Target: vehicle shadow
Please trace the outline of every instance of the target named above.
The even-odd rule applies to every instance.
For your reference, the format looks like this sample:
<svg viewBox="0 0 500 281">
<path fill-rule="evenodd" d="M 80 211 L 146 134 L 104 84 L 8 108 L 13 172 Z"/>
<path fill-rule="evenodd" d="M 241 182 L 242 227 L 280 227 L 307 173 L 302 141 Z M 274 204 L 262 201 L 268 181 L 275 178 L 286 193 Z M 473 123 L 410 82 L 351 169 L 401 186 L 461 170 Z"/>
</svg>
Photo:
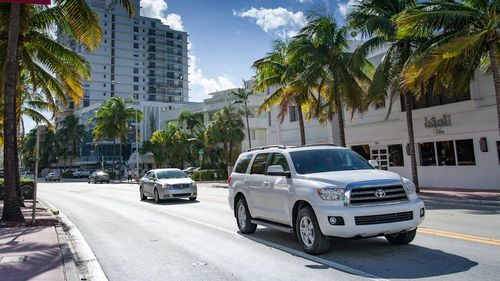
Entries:
<svg viewBox="0 0 500 281">
<path fill-rule="evenodd" d="M 336 238 L 331 241 L 331 247 L 328 253 L 316 256 L 305 254 L 301 256 L 319 264 L 306 265 L 307 268 L 320 270 L 332 267 L 338 270 L 345 271 L 341 268 L 337 268 L 328 263 L 336 264 L 382 278 L 393 279 L 405 279 L 437 277 L 467 271 L 479 264 L 467 258 L 440 250 L 425 247 L 413 244 L 405 245 L 394 245 L 381 238 L 360 239 L 356 240 Z M 259 227 L 255 233 L 251 235 L 240 234 L 244 237 L 267 246 L 287 252 L 295 256 L 297 252 L 303 252 L 298 243 L 294 234 L 284 234 L 280 231 Z M 321 264 L 321 259 L 327 260 Z M 319 262 L 315 257 L 320 258 Z M 347 273 L 354 274 L 352 271 Z"/>
<path fill-rule="evenodd" d="M 155 203 L 154 199 L 147 199 L 143 201 L 140 202 L 142 202 L 155 205 L 177 205 L 192 204 L 201 203 L 199 202 L 201 201 L 197 200 L 192 201 L 188 199 L 179 199 L 175 198 L 173 199 L 164 199 L 159 203 Z"/>
</svg>

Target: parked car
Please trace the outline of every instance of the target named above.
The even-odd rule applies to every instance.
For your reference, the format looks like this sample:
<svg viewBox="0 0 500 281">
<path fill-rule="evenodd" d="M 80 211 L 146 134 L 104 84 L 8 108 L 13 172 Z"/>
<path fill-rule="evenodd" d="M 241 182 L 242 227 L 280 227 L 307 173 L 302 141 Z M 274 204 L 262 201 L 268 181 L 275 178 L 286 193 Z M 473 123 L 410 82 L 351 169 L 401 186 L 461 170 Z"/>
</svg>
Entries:
<svg viewBox="0 0 500 281">
<path fill-rule="evenodd" d="M 59 173 L 55 172 L 51 172 L 45 176 L 45 180 L 48 182 L 52 181 L 56 181 L 60 182 L 61 177 Z"/>
<path fill-rule="evenodd" d="M 34 174 L 31 172 L 24 172 L 20 174 L 20 176 L 21 178 L 25 178 L 34 179 Z"/>
<path fill-rule="evenodd" d="M 88 177 L 91 175 L 90 171 L 83 169 L 77 169 L 77 170 L 73 172 L 73 177 L 77 178 L 81 178 Z"/>
<path fill-rule="evenodd" d="M 105 172 L 101 171 L 96 171 L 98 172 L 93 172 L 88 178 L 88 183 L 104 183 L 102 182 L 109 183 L 110 181 L 109 174 Z"/>
<path fill-rule="evenodd" d="M 187 176 L 184 172 L 179 169 L 169 168 L 171 169 L 157 169 L 148 171 L 140 180 L 139 190 L 140 194 L 140 199 L 144 201 L 148 197 L 153 197 L 156 203 L 159 203 L 162 199 L 179 198 L 188 198 L 192 201 L 196 200 L 197 196 L 197 188 L 196 183 Z"/>
<path fill-rule="evenodd" d="M 356 238 L 383 236 L 392 244 L 408 244 L 414 239 L 418 226 L 423 222 L 425 214 L 424 204 L 416 195 L 415 186 L 411 181 L 392 172 L 375 169 L 377 161 L 369 162 L 350 149 L 331 145 L 310 145 L 302 147 L 268 147 L 253 149 L 241 154 L 229 179 L 229 203 L 234 212 L 239 230 L 243 233 L 254 233 L 258 224 L 296 234 L 300 244 L 307 253 L 314 254 L 324 253 L 329 249 L 331 237 Z"/>
</svg>

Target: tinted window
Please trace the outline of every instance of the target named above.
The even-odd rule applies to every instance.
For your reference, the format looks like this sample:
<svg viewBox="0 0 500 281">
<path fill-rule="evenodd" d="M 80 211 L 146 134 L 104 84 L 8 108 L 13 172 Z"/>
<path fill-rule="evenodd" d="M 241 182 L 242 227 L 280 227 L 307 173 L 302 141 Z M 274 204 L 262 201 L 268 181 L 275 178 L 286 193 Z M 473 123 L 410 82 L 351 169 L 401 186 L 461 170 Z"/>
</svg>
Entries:
<svg viewBox="0 0 500 281">
<path fill-rule="evenodd" d="M 420 156 L 420 165 L 423 166 L 436 166 L 436 158 L 435 154 L 434 143 L 433 142 L 429 142 L 427 143 L 423 143 L 419 144 Z"/>
<path fill-rule="evenodd" d="M 266 153 L 262 154 L 259 154 L 256 156 L 251 169 L 251 174 L 264 174 L 269 154 L 270 153 Z"/>
<path fill-rule="evenodd" d="M 234 172 L 239 173 L 246 173 L 248 167 L 253 155 L 251 154 L 247 154 L 243 156 L 237 161 L 234 171 Z"/>
<path fill-rule="evenodd" d="M 158 179 L 170 179 L 183 178 L 187 178 L 187 177 L 184 172 L 175 170 L 171 170 L 173 171 L 159 171 L 156 173 Z"/>
<path fill-rule="evenodd" d="M 441 142 L 436 142 L 437 155 L 438 159 L 438 164 L 439 166 L 443 166 L 456 165 L 455 158 L 455 151 L 453 141 L 443 141 Z"/>
<path fill-rule="evenodd" d="M 403 149 L 402 145 L 401 144 L 397 144 L 395 145 L 390 145 L 388 146 L 389 158 L 389 166 L 404 166 Z"/>
<path fill-rule="evenodd" d="M 270 165 L 279 165 L 283 167 L 284 171 L 290 171 L 289 166 L 287 162 L 286 158 L 283 154 L 279 153 L 275 153 L 272 155 L 272 159 Z"/>
<path fill-rule="evenodd" d="M 373 167 L 365 160 L 360 156 L 351 150 L 343 149 L 320 149 L 316 150 L 296 151 L 290 153 L 293 163 L 297 173 L 302 174 L 317 173 L 335 171 L 357 170 L 364 169 L 373 169 Z"/>
<path fill-rule="evenodd" d="M 475 158 L 473 140 L 471 139 L 467 139 L 465 140 L 457 140 L 456 142 L 456 146 L 458 165 L 475 165 Z"/>
</svg>

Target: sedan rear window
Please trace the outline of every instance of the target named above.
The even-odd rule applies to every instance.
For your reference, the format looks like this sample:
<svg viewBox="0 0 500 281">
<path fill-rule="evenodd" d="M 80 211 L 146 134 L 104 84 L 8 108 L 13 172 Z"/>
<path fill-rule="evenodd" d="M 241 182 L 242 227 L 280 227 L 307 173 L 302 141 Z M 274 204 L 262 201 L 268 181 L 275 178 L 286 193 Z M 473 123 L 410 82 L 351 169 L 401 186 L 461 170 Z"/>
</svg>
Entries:
<svg viewBox="0 0 500 281">
<path fill-rule="evenodd" d="M 306 174 L 327 172 L 352 170 L 373 169 L 373 168 L 369 163 L 356 153 L 349 149 L 319 149 L 317 150 L 307 150 L 290 152 L 293 164 L 298 174 Z"/>
</svg>

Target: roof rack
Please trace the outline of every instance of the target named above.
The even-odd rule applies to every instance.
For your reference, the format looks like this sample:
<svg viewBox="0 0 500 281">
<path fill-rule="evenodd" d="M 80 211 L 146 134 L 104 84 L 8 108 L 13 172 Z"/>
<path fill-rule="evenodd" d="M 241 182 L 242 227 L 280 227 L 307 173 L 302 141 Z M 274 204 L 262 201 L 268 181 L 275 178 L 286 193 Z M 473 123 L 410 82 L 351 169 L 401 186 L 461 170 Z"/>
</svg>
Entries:
<svg viewBox="0 0 500 281">
<path fill-rule="evenodd" d="M 290 148 L 290 146 L 278 145 L 267 145 L 269 146 L 264 146 L 252 148 L 247 149 L 246 152 L 248 152 L 258 150 L 262 150 L 272 148 L 276 148 L 283 149 Z"/>
<path fill-rule="evenodd" d="M 332 143 L 312 143 L 314 144 L 309 144 L 303 145 L 300 147 L 304 147 L 319 146 L 337 146 L 336 144 Z"/>
</svg>

